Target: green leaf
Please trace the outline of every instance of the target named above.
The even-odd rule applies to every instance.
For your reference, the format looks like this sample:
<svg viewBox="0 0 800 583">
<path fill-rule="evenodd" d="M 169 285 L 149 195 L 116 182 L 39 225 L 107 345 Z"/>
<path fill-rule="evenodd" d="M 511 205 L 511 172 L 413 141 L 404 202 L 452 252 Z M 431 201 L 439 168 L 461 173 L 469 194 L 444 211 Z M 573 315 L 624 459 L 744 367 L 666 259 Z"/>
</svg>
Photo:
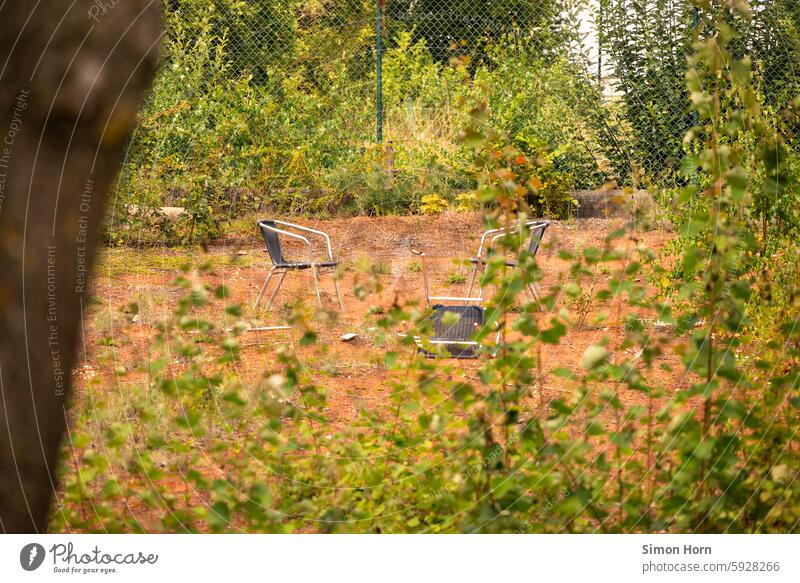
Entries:
<svg viewBox="0 0 800 583">
<path fill-rule="evenodd" d="M 592 345 L 585 350 L 581 358 L 580 365 L 583 369 L 591 370 L 596 368 L 605 362 L 608 358 L 609 354 L 605 347 L 598 345 Z"/>
<path fill-rule="evenodd" d="M 541 332 L 539 338 L 544 343 L 557 345 L 566 332 L 566 327 L 555 319 L 551 321 L 552 325 L 551 328 L 546 329 Z"/>
<path fill-rule="evenodd" d="M 727 180 L 730 187 L 732 198 L 737 202 L 741 202 L 745 197 L 748 180 L 747 175 L 742 167 L 738 166 L 730 170 L 727 177 Z"/>
<path fill-rule="evenodd" d="M 591 421 L 586 427 L 586 434 L 590 436 L 595 436 L 604 433 L 604 428 L 602 424 L 597 421 Z"/>
<path fill-rule="evenodd" d="M 700 442 L 695 448 L 693 452 L 694 457 L 703 460 L 710 460 L 716 443 L 715 439 L 711 438 L 707 438 Z"/>
<path fill-rule="evenodd" d="M 453 312 L 449 311 L 445 311 L 441 317 L 441 321 L 442 325 L 446 327 L 450 327 L 455 326 L 459 322 L 461 318 L 460 314 Z"/>
<path fill-rule="evenodd" d="M 743 59 L 739 60 L 734 59 L 730 64 L 730 72 L 733 82 L 738 85 L 745 86 L 751 81 L 751 61 L 749 56 L 745 56 Z"/>
<path fill-rule="evenodd" d="M 453 396 L 456 401 L 461 402 L 468 400 L 471 400 L 475 392 L 471 385 L 464 383 L 459 383 L 455 388 L 453 392 Z"/>
<path fill-rule="evenodd" d="M 208 516 L 209 523 L 217 530 L 222 529 L 230 525 L 231 515 L 228 505 L 224 502 L 217 502 L 211 506 L 209 515 Z"/>
<path fill-rule="evenodd" d="M 680 167 L 680 171 L 683 176 L 687 177 L 691 177 L 695 175 L 698 169 L 699 165 L 699 160 L 697 156 L 691 155 L 687 155 L 681 160 Z"/>
<path fill-rule="evenodd" d="M 235 317 L 241 317 L 242 313 L 242 307 L 238 304 L 227 304 L 225 307 L 225 311 L 226 313 Z"/>
<path fill-rule="evenodd" d="M 575 378 L 571 370 L 567 368 L 563 367 L 558 367 L 552 370 L 552 374 L 557 377 L 566 379 L 571 380 Z"/>
</svg>

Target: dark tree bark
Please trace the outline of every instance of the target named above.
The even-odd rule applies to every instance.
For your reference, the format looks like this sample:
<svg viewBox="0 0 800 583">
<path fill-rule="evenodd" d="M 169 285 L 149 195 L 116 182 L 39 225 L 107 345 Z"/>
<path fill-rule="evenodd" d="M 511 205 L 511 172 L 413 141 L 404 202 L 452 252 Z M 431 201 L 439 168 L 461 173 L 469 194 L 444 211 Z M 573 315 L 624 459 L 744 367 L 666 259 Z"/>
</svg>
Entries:
<svg viewBox="0 0 800 583">
<path fill-rule="evenodd" d="M 127 138 L 133 126 L 140 99 L 156 66 L 161 4 L 156 0 L 49 0 L 37 2 L 13 0 L 0 3 L 0 237 L 0 530 L 7 532 L 44 532 L 57 484 L 53 471 L 66 426 L 65 405 L 70 393 L 70 378 L 80 340 L 81 316 L 108 190 L 119 167 Z"/>
</svg>

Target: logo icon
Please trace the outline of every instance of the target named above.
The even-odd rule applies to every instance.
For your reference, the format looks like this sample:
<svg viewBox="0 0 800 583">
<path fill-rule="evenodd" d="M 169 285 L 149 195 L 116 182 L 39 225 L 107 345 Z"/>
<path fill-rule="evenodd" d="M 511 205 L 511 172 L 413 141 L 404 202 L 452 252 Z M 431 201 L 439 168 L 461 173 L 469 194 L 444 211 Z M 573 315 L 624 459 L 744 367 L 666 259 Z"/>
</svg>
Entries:
<svg viewBox="0 0 800 583">
<path fill-rule="evenodd" d="M 33 571 L 40 567 L 45 558 L 45 550 L 43 546 L 37 543 L 29 543 L 23 547 L 20 553 L 20 563 L 23 569 L 27 571 Z"/>
</svg>

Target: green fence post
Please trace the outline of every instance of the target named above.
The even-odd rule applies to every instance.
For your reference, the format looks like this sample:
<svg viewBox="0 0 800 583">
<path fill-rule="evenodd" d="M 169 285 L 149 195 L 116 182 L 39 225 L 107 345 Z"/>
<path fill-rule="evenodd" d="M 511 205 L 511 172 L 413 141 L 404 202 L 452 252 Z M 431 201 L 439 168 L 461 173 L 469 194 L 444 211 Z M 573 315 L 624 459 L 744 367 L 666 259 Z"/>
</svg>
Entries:
<svg viewBox="0 0 800 583">
<path fill-rule="evenodd" d="M 382 143 L 383 125 L 382 92 L 382 54 L 383 50 L 382 35 L 382 8 L 381 4 L 383 0 L 376 0 L 376 109 L 377 143 Z"/>
<path fill-rule="evenodd" d="M 697 40 L 698 30 L 700 19 L 700 12 L 698 6 L 694 6 L 692 16 L 692 41 Z M 699 120 L 699 116 L 697 111 L 693 111 L 693 125 L 696 126 Z"/>
<path fill-rule="evenodd" d="M 698 36 L 698 30 L 700 18 L 700 14 L 698 6 L 694 6 L 692 14 L 692 42 L 696 41 Z M 698 125 L 699 121 L 699 116 L 698 111 L 695 110 L 692 114 L 692 123 L 693 127 Z M 692 183 L 696 185 L 698 182 L 698 171 L 695 172 L 692 178 Z"/>
</svg>

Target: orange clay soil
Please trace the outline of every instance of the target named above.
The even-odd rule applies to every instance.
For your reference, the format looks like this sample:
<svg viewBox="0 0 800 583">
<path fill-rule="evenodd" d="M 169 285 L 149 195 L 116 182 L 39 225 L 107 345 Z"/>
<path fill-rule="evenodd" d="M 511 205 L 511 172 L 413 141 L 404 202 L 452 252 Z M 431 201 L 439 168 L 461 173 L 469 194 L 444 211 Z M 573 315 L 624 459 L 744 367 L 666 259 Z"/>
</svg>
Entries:
<svg viewBox="0 0 800 583">
<path fill-rule="evenodd" d="M 330 233 L 335 253 L 346 269 L 341 285 L 346 311 L 319 324 L 319 345 L 301 348 L 297 330 L 249 331 L 240 336 L 241 360 L 236 369 L 244 385 L 257 383 L 269 372 L 279 372 L 273 352 L 281 344 L 291 344 L 306 364 L 315 382 L 327 388 L 332 429 L 352 424 L 361 405 L 377 412 L 388 406 L 388 379 L 397 373 L 385 370 L 379 363 L 384 348 L 400 346 L 394 338 L 378 347 L 370 314 L 384 310 L 394 303 L 423 299 L 423 280 L 418 258 L 410 250 L 424 250 L 429 259 L 430 288 L 433 294 L 456 296 L 467 294 L 471 268 L 457 262 L 475 254 L 482 228 L 480 215 L 471 212 L 430 217 L 362 217 L 303 222 Z M 102 300 L 88 310 L 84 333 L 85 352 L 76 371 L 79 400 L 81 387 L 88 384 L 122 392 L 145 379 L 135 366 L 148 356 L 148 345 L 157 333 L 151 324 L 167 315 L 182 292 L 172 285 L 177 273 L 153 268 L 152 272 L 112 275 L 99 269 L 92 292 Z M 291 304 L 300 301 L 316 306 L 311 275 L 308 271 L 289 273 L 270 313 L 258 314 L 252 306 L 271 264 L 255 229 L 251 238 L 224 240 L 205 251 L 163 248 L 161 255 L 182 255 L 195 262 L 210 258 L 215 266 L 203 279 L 211 285 L 225 284 L 231 292 L 231 301 L 241 303 L 244 309 L 243 318 L 267 326 L 283 325 Z M 542 345 L 541 353 L 543 377 L 533 392 L 537 403 L 571 391 L 560 378 L 547 373 L 556 367 L 576 368 L 585 348 L 607 336 L 612 352 L 623 337 L 622 320 L 631 311 L 624 298 L 615 298 L 602 305 L 591 305 L 582 327 L 571 327 L 558 346 Z M 542 291 L 567 277 L 570 263 L 558 257 L 559 249 L 577 253 L 588 246 L 602 247 L 605 236 L 620 225 L 616 220 L 588 219 L 575 222 L 554 222 L 547 231 L 537 258 L 544 277 L 539 286 Z M 364 258 L 377 266 L 383 290 L 360 301 L 354 294 L 354 281 L 360 276 L 354 266 Z M 659 364 L 668 364 L 673 371 L 654 370 L 651 380 L 671 391 L 691 384 L 675 354 L 667 349 Z M 672 236 L 662 231 L 637 232 L 636 240 L 618 239 L 618 244 L 630 246 L 640 243 L 657 250 Z M 336 299 L 331 275 L 323 275 L 320 282 L 324 307 L 336 315 Z M 453 375 L 474 378 L 479 361 L 450 360 Z M 594 290 L 602 289 L 618 266 L 610 265 L 594 274 Z M 227 327 L 235 323 L 216 302 L 214 311 L 204 314 L 218 325 L 227 318 Z M 121 313 L 138 296 L 142 309 L 137 319 Z M 304 258 L 304 248 L 288 246 L 285 255 L 295 258 Z M 360 335 L 347 344 L 338 338 L 349 331 Z M 643 401 L 643 394 L 625 390 L 630 401 Z M 609 314 L 604 323 L 592 324 L 600 311 Z M 618 358 L 636 356 L 632 348 Z M 541 314 L 540 321 L 544 326 L 549 315 Z M 588 289 L 592 282 L 584 277 L 583 286 Z"/>
</svg>

